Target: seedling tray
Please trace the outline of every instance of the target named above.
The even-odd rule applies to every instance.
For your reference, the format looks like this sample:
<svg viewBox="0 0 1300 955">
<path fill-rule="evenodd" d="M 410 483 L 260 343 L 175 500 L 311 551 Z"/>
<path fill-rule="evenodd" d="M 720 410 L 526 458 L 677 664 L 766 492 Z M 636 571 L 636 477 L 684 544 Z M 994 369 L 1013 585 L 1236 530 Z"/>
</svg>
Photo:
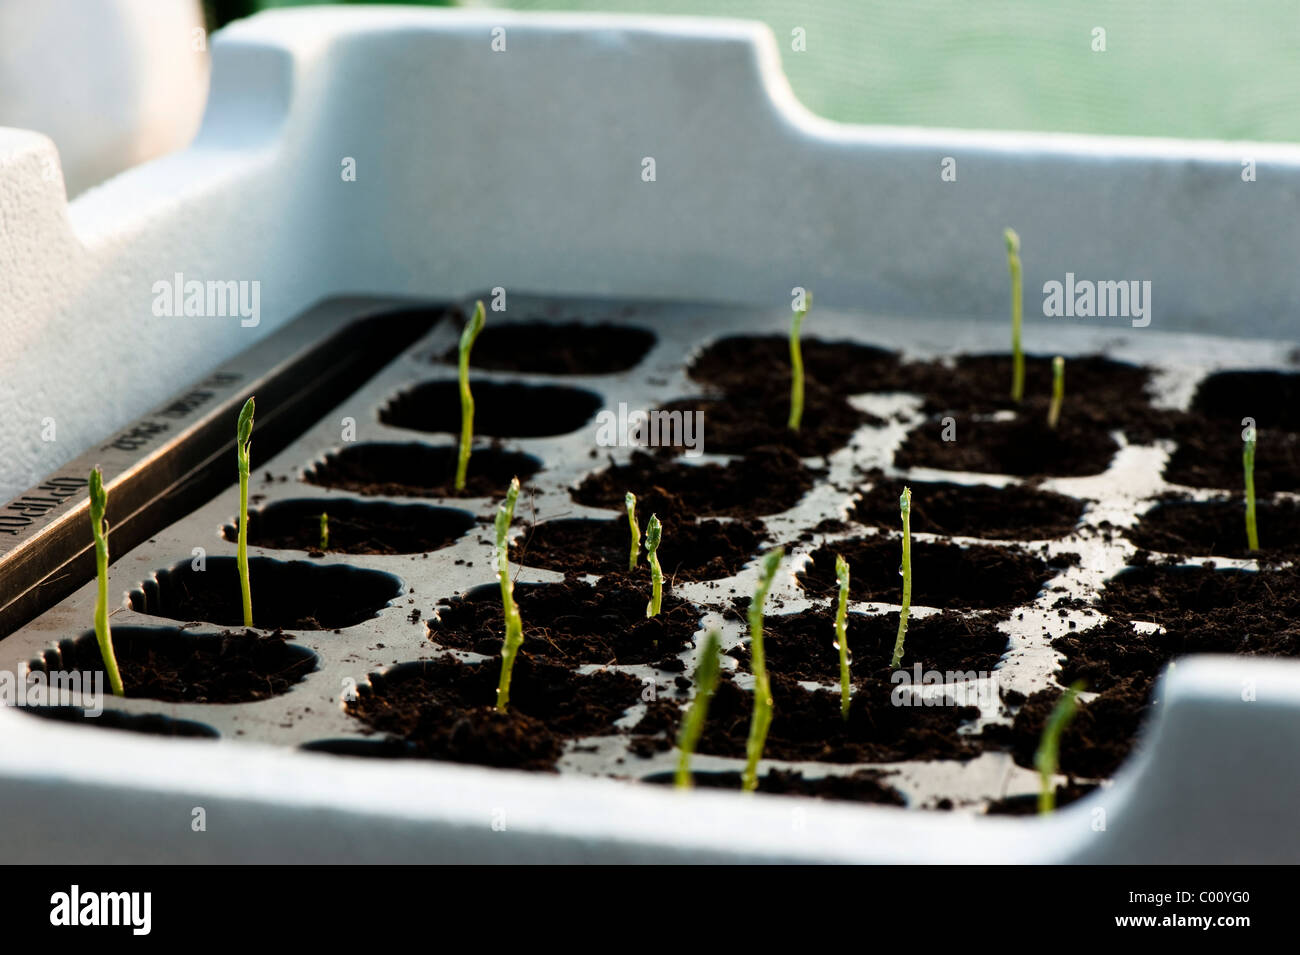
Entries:
<svg viewBox="0 0 1300 955">
<path fill-rule="evenodd" d="M 1106 652 L 1087 635 L 1154 631 L 1170 606 L 1117 611 L 1098 596 L 1124 574 L 1155 576 L 1141 587 L 1171 586 L 1185 574 L 1234 583 L 1257 568 L 1230 543 L 1189 555 L 1139 551 L 1148 519 L 1170 493 L 1191 502 L 1226 499 L 1231 489 L 1187 488 L 1161 476 L 1177 460 L 1180 416 L 1225 373 L 1251 368 L 1233 394 L 1291 385 L 1294 359 L 1286 345 L 1155 334 L 1118 339 L 1095 330 L 1063 328 L 1055 343 L 1076 373 L 1063 420 L 1115 443 L 1089 462 L 1065 444 L 1053 467 L 1085 474 L 1024 477 L 943 469 L 944 455 L 989 454 L 1011 415 L 997 410 L 1006 382 L 997 361 L 958 359 L 984 394 L 961 408 L 926 390 L 954 377 L 953 358 L 997 351 L 992 327 L 818 309 L 805 327 L 811 393 L 804 431 L 792 450 L 778 428 L 766 445 L 748 446 L 744 420 L 768 416 L 786 382 L 764 363 L 787 328 L 783 312 L 673 303 L 514 297 L 508 312 L 491 314 L 472 377 L 479 410 L 469 495 L 449 493 L 457 420 L 453 350 L 466 304 L 329 301 L 53 477 L 3 512 L 33 514 L 0 569 L 36 582 L 6 602 L 11 620 L 50 594 L 50 580 L 77 573 L 86 498 L 79 490 L 36 512 L 52 488 L 73 488 L 92 457 L 104 466 L 117 521 L 109 591 L 121 598 L 111 623 L 127 674 L 150 653 L 200 654 L 208 673 L 155 674 L 154 698 L 107 699 L 103 717 L 85 718 L 73 707 L 26 708 L 90 735 L 120 731 L 217 738 L 212 747 L 264 744 L 355 765 L 428 756 L 646 783 L 667 783 L 677 760 L 672 740 L 705 630 L 722 631 L 726 679 L 694 767 L 701 787 L 735 787 L 743 759 L 748 656 L 743 610 L 761 552 L 779 544 L 789 551 L 768 603 L 769 664 L 778 680 L 777 715 L 762 772 L 764 790 L 890 805 L 964 815 L 1025 810 L 1038 788 L 1031 747 L 1062 676 L 1061 640 L 1084 640 L 1065 654 L 1065 666 L 1102 682 L 1083 697 L 1094 735 L 1066 739 L 1061 798 L 1103 798 L 1149 711 L 1141 707 L 1163 660 L 1105 673 Z M 500 635 L 490 521 L 510 476 L 525 483 L 512 534 L 512 558 L 528 639 L 516 686 L 553 755 L 537 740 L 498 744 L 453 707 L 443 718 L 469 721 L 469 738 L 411 725 L 421 696 L 475 671 L 490 704 Z M 896 489 L 899 480 L 913 485 L 916 507 L 914 620 L 904 672 L 930 671 L 913 703 L 865 714 L 895 724 L 884 732 L 843 731 L 820 710 L 836 711 L 827 562 L 843 552 L 855 570 L 849 625 L 855 675 L 877 681 L 898 611 Z M 66 595 L 3 639 L 5 662 L 54 671 L 95 665 L 92 581 Z M 256 678 L 230 676 L 255 640 L 241 642 L 235 569 L 234 409 L 255 391 L 264 417 L 255 431 L 250 534 L 255 618 L 271 659 L 249 658 Z M 649 596 L 647 569 L 627 576 L 623 489 L 641 496 L 641 518 L 664 511 L 667 620 L 650 645 L 628 603 Z M 666 408 L 704 410 L 701 456 L 601 445 L 600 414 Z M 1130 396 L 1140 407 L 1089 406 L 1089 393 L 1104 394 L 1145 370 L 1150 378 Z M 1264 533 L 1284 532 L 1294 495 L 1272 498 Z M 332 515 L 332 548 L 321 553 L 312 537 L 320 511 Z M 225 487 L 178 519 L 173 503 Z M 848 431 L 823 426 L 848 408 L 859 419 Z M 1295 653 L 1286 641 L 1244 653 Z M 312 409 L 287 437 L 293 407 Z M 1210 605 L 1234 606 L 1232 583 Z M 971 526 L 949 535 L 935 531 L 963 518 Z M 928 440 L 954 422 L 955 442 Z M 1024 471 L 1014 443 L 1003 458 Z M 575 593 L 597 605 L 563 607 Z M 574 717 L 572 697 L 594 709 Z"/>
</svg>

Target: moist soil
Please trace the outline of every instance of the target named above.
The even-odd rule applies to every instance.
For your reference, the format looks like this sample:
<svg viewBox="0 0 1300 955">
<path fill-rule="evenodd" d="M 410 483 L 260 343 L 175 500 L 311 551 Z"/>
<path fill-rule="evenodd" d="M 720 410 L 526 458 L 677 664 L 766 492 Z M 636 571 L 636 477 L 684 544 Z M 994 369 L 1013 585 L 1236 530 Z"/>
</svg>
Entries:
<svg viewBox="0 0 1300 955">
<path fill-rule="evenodd" d="M 531 526 L 522 539 L 511 541 L 511 560 L 526 566 L 554 570 L 570 575 L 615 573 L 626 570 L 630 558 L 631 532 L 626 519 L 598 520 L 578 518 L 546 521 Z M 665 580 L 686 582 L 708 580 L 732 576 L 756 554 L 764 538 L 764 529 L 759 522 L 739 520 L 665 520 L 661 518 L 664 533 L 658 556 Z M 646 567 L 644 541 L 638 553 L 638 567 Z M 648 523 L 648 514 L 638 514 L 638 522 Z"/>
<path fill-rule="evenodd" d="M 566 738 L 614 733 L 614 722 L 640 698 L 641 682 L 626 674 L 604 671 L 580 676 L 566 666 L 535 660 L 525 650 L 517 657 L 512 673 L 509 709 L 502 714 L 494 706 L 500 669 L 500 657 L 481 664 L 465 664 L 449 655 L 396 668 L 385 675 L 374 675 L 346 710 L 373 731 L 410 743 L 418 756 L 433 759 L 536 770 L 553 770 Z"/>
<path fill-rule="evenodd" d="M 261 634 L 251 631 L 229 631 L 216 635 L 189 634 L 172 629 L 116 628 L 113 632 L 114 651 L 127 697 L 174 702 L 225 704 L 255 702 L 285 693 L 316 667 L 315 655 L 291 642 L 283 633 Z M 83 672 L 103 671 L 104 663 L 93 634 L 74 642 L 70 660 L 65 650 L 64 665 Z"/>
<path fill-rule="evenodd" d="M 657 340 L 654 333 L 642 328 L 604 324 L 526 322 L 485 327 L 474 343 L 470 361 L 471 367 L 485 370 L 562 375 L 603 375 L 628 370 L 639 364 Z M 441 361 L 454 366 L 458 361 L 458 347 L 452 347 L 442 354 Z"/>
<path fill-rule="evenodd" d="M 689 367 L 688 374 L 696 381 L 729 393 L 750 391 L 773 382 L 785 392 L 788 407 L 791 368 L 788 336 L 732 336 L 720 339 L 704 349 Z M 905 390 L 898 353 L 852 342 L 802 338 L 800 345 L 806 384 L 812 381 L 838 395 L 883 391 Z"/>
<path fill-rule="evenodd" d="M 282 519 L 268 520 L 256 511 L 250 512 L 248 538 L 249 545 L 273 549 L 300 550 L 313 557 L 323 557 L 327 552 L 355 555 L 394 555 L 430 552 L 455 542 L 473 524 L 442 519 L 437 510 L 425 520 L 403 509 L 385 506 L 366 512 L 366 516 L 338 513 L 339 502 L 322 500 L 313 507 Z M 327 513 L 328 549 L 321 550 L 320 512 Z M 223 528 L 225 540 L 237 541 L 238 523 Z"/>
<path fill-rule="evenodd" d="M 691 646 L 703 612 L 672 595 L 666 584 L 659 615 L 645 616 L 651 592 L 650 571 L 643 565 L 638 571 L 607 574 L 597 586 L 574 580 L 551 584 L 516 584 L 514 592 L 524 624 L 523 650 L 536 659 L 572 665 L 588 664 L 615 665 L 654 663 L 669 671 L 685 668 L 677 656 Z M 478 588 L 435 608 L 436 619 L 428 621 L 429 638 L 441 647 L 490 655 L 499 651 L 504 630 L 500 589 L 495 584 Z"/>
<path fill-rule="evenodd" d="M 1047 540 L 1062 537 L 1074 529 L 1084 509 L 1084 502 L 1055 493 L 1024 487 L 999 488 L 986 485 L 962 485 L 946 482 L 909 482 L 912 493 L 910 523 L 912 532 L 1003 540 Z M 900 528 L 899 500 L 906 482 L 881 479 L 876 471 L 874 486 L 854 506 L 850 516 L 860 523 L 889 530 Z"/>
<path fill-rule="evenodd" d="M 331 454 L 304 474 L 303 479 L 312 484 L 361 494 L 406 497 L 499 497 L 514 476 L 524 481 L 541 469 L 541 462 L 529 455 L 494 447 L 474 449 L 468 466 L 465 491 L 457 495 L 454 485 L 458 449 L 451 446 L 413 444 L 372 444 L 352 445 Z"/>
<path fill-rule="evenodd" d="M 566 434 L 577 430 L 591 420 L 602 405 L 602 398 L 592 391 L 561 385 L 542 385 L 519 382 L 478 381 L 471 384 L 474 406 L 473 435 L 496 438 L 528 438 Z M 432 433 L 459 434 L 462 427 L 459 384 L 455 379 L 420 384 L 398 395 L 380 411 L 380 422 L 394 427 Z"/>
<path fill-rule="evenodd" d="M 953 609 L 989 609 L 1004 608 L 1031 602 L 1056 572 L 1048 562 L 1023 551 L 979 545 L 966 547 L 944 542 L 914 542 L 911 548 L 913 584 L 912 600 L 915 605 Z M 881 536 L 830 543 L 813 552 L 809 565 L 796 576 L 800 584 L 810 596 L 829 597 L 839 593 L 834 560 L 841 554 L 851 567 L 850 594 L 851 600 L 896 603 L 901 599 L 901 538 Z"/>
<path fill-rule="evenodd" d="M 813 486 L 815 473 L 787 448 L 768 446 L 755 449 L 726 465 L 679 463 L 671 454 L 635 452 L 627 464 L 615 464 L 584 479 L 571 494 L 576 503 L 624 512 L 626 491 L 633 488 L 638 497 L 638 515 L 644 528 L 650 514 L 657 514 L 663 520 L 691 520 L 698 516 L 750 518 L 790 510 Z"/>
<path fill-rule="evenodd" d="M 1248 551 L 1245 519 L 1245 500 L 1240 498 L 1218 501 L 1192 501 L 1173 498 L 1159 504 L 1141 517 L 1137 526 L 1123 533 L 1142 549 L 1201 558 L 1210 556 L 1275 560 L 1293 558 L 1300 546 L 1300 504 L 1293 500 L 1257 500 L 1257 519 L 1261 548 L 1256 552 Z"/>
</svg>

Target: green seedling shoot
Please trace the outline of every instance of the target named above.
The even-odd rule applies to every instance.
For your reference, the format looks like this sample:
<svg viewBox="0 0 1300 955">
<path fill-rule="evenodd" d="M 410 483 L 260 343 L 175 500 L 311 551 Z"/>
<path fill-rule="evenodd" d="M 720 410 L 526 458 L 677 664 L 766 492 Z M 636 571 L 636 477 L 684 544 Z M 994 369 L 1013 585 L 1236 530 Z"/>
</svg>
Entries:
<svg viewBox="0 0 1300 955">
<path fill-rule="evenodd" d="M 631 492 L 627 492 L 625 496 L 625 504 L 631 539 L 629 562 L 629 571 L 635 570 L 637 563 L 641 539 L 641 533 L 635 512 L 636 504 L 636 496 Z"/>
<path fill-rule="evenodd" d="M 1055 787 L 1052 780 L 1058 771 L 1060 739 L 1065 729 L 1077 711 L 1077 696 L 1084 688 L 1083 681 L 1076 681 L 1060 697 L 1046 721 L 1034 761 L 1040 776 L 1040 789 L 1038 801 L 1038 810 L 1040 814 L 1053 812 L 1055 808 Z"/>
<path fill-rule="evenodd" d="M 329 540 L 328 514 L 322 511 L 319 521 L 319 548 L 322 552 L 328 550 Z"/>
<path fill-rule="evenodd" d="M 647 606 L 646 613 L 647 618 L 657 616 L 661 610 L 663 577 L 660 563 L 657 554 L 662 535 L 662 527 L 657 515 L 652 515 L 646 531 L 646 548 L 648 561 L 651 570 L 652 584 L 652 596 Z"/>
<path fill-rule="evenodd" d="M 1006 244 L 1011 288 L 1011 307 L 1013 370 L 1011 396 L 1013 401 L 1020 403 L 1023 397 L 1025 369 L 1021 340 L 1023 310 L 1022 277 L 1021 263 L 1019 255 L 1020 241 L 1018 234 L 1012 229 L 1008 228 L 1003 232 Z"/>
<path fill-rule="evenodd" d="M 898 667 L 903 656 L 912 592 L 910 521 L 911 499 L 910 488 L 904 487 L 900 500 L 900 512 L 903 526 L 901 574 L 903 578 L 903 593 L 896 641 L 891 662 L 891 668 Z"/>
<path fill-rule="evenodd" d="M 792 372 L 790 409 L 788 424 L 790 430 L 799 431 L 804 405 L 804 370 L 800 339 L 801 327 L 811 305 L 811 292 L 805 292 L 802 309 L 795 310 L 789 334 L 789 349 Z"/>
<path fill-rule="evenodd" d="M 754 677 L 754 696 L 750 730 L 746 747 L 747 762 L 742 779 L 742 791 L 755 791 L 758 781 L 758 765 L 762 755 L 766 738 L 773 716 L 773 703 L 768 675 L 766 670 L 763 637 L 763 621 L 765 601 L 784 553 L 783 548 L 775 548 L 764 557 L 759 580 L 748 611 L 748 619 L 750 634 L 751 667 Z"/>
<path fill-rule="evenodd" d="M 105 516 L 107 497 L 100 468 L 96 467 L 90 472 L 89 481 L 90 514 L 95 551 L 97 582 L 97 593 L 93 619 L 97 641 L 105 667 L 111 690 L 114 695 L 124 696 L 124 689 L 113 648 L 108 610 L 108 528 Z"/>
<path fill-rule="evenodd" d="M 254 398 L 250 396 L 239 414 L 237 425 L 237 458 L 239 473 L 239 514 L 237 544 L 237 564 L 240 581 L 244 626 L 253 627 L 253 621 L 247 550 L 248 498 L 251 440 L 255 405 Z"/>
<path fill-rule="evenodd" d="M 509 572 L 508 549 L 508 534 L 520 488 L 519 480 L 516 476 L 511 482 L 505 501 L 499 506 L 495 519 L 495 558 L 501 593 L 505 626 L 501 671 L 497 693 L 496 709 L 500 712 L 507 712 L 512 669 L 523 638 L 522 620 L 513 593 L 513 583 Z"/>
<path fill-rule="evenodd" d="M 1065 361 L 1062 356 L 1055 356 L 1052 363 L 1053 377 L 1052 395 L 1048 413 L 1048 427 L 1054 430 L 1058 424 L 1064 396 L 1064 379 Z"/>
<path fill-rule="evenodd" d="M 835 639 L 839 654 L 841 685 L 841 707 L 842 717 L 846 722 L 849 718 L 850 702 L 850 681 L 849 658 L 847 644 L 847 605 L 850 583 L 850 568 L 842 556 L 837 555 L 835 568 L 839 587 L 837 609 L 834 623 Z"/>
<path fill-rule="evenodd" d="M 1243 463 L 1246 504 L 1246 528 L 1249 551 L 1257 551 L 1259 547 L 1257 524 L 1254 470 L 1257 436 L 1256 429 L 1252 421 L 1243 433 L 1244 442 L 1243 453 Z"/>
<path fill-rule="evenodd" d="M 695 695 L 683 721 L 678 741 L 680 753 L 675 776 L 675 787 L 680 788 L 689 788 L 693 785 L 690 764 L 695 748 L 702 733 L 708 709 L 718 683 L 720 671 L 720 638 L 717 629 L 708 632 L 695 674 Z"/>
<path fill-rule="evenodd" d="M 483 303 L 480 299 L 476 304 L 474 313 L 462 332 L 459 342 L 458 365 L 459 390 L 461 402 L 461 434 L 454 488 L 457 494 L 463 492 L 465 488 L 473 434 L 474 402 L 469 383 L 469 367 L 470 353 L 474 343 L 485 324 L 485 312 Z"/>
</svg>

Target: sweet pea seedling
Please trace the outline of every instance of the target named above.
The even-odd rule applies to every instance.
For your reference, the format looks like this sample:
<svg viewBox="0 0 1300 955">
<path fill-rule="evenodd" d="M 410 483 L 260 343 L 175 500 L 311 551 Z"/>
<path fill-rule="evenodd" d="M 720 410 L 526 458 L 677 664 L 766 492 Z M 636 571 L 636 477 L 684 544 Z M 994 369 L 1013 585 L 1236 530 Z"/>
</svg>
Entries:
<svg viewBox="0 0 1300 955">
<path fill-rule="evenodd" d="M 695 674 L 696 693 L 682 724 L 678 742 L 680 753 L 675 776 L 675 787 L 680 788 L 690 788 L 692 784 L 690 764 L 695 748 L 702 733 L 709 706 L 717 686 L 720 672 L 720 639 L 718 630 L 709 630 Z"/>
<path fill-rule="evenodd" d="M 329 543 L 329 535 L 328 516 L 326 512 L 322 512 L 319 521 L 319 550 L 327 551 Z"/>
<path fill-rule="evenodd" d="M 124 696 L 124 690 L 113 647 L 108 612 L 108 567 L 109 559 L 107 538 L 108 530 L 105 514 L 107 499 L 100 468 L 96 467 L 90 472 L 89 481 L 90 514 L 95 551 L 97 580 L 97 594 L 93 619 L 97 642 L 104 662 L 111 690 L 114 695 Z"/>
<path fill-rule="evenodd" d="M 635 570 L 637 563 L 641 537 L 639 525 L 635 514 L 636 498 L 632 492 L 626 492 L 625 497 L 625 504 L 631 539 L 629 562 L 629 571 Z"/>
<path fill-rule="evenodd" d="M 519 480 L 516 476 L 511 481 L 505 501 L 499 506 L 495 520 L 495 557 L 501 593 L 505 631 L 502 655 L 502 663 L 497 694 L 496 709 L 501 712 L 507 711 L 512 670 L 519 648 L 523 640 L 522 620 L 513 593 L 513 583 L 509 572 L 508 549 L 508 534 L 520 488 Z"/>
<path fill-rule="evenodd" d="M 775 548 L 764 557 L 759 580 L 748 611 L 748 619 L 751 642 L 751 667 L 754 677 L 754 696 L 750 730 L 746 747 L 747 761 L 742 780 L 742 790 L 755 791 L 758 781 L 757 771 L 773 715 L 773 704 L 766 666 L 763 639 L 763 621 L 765 601 L 784 553 L 783 548 Z"/>
<path fill-rule="evenodd" d="M 248 493 L 251 441 L 255 405 L 254 398 L 250 396 L 239 414 L 237 425 L 237 460 L 239 472 L 239 514 L 237 544 L 237 564 L 240 581 L 244 626 L 253 627 L 253 621 L 247 550 L 248 506 Z"/>
<path fill-rule="evenodd" d="M 1254 470 L 1257 435 L 1253 420 L 1244 431 L 1243 463 L 1246 505 L 1246 528 L 1249 551 L 1255 551 L 1259 549 L 1257 525 L 1255 487 L 1254 480 Z"/>
<path fill-rule="evenodd" d="M 795 310 L 789 334 L 789 351 L 792 371 L 790 411 L 788 421 L 789 430 L 799 431 L 804 405 L 804 369 L 800 341 L 801 327 L 811 305 L 811 292 L 805 292 L 802 309 Z"/>
<path fill-rule="evenodd" d="M 910 524 L 911 494 L 910 488 L 904 487 L 900 500 L 900 512 L 903 526 L 901 574 L 903 578 L 903 593 L 896 641 L 891 662 L 891 669 L 899 666 L 904 650 L 904 643 L 907 630 L 912 589 Z"/>
<path fill-rule="evenodd" d="M 839 586 L 837 607 L 834 625 L 836 643 L 839 653 L 841 685 L 841 704 L 842 718 L 847 721 L 849 717 L 850 703 L 850 676 L 847 643 L 847 605 L 850 583 L 850 568 L 842 556 L 837 555 L 835 568 Z"/>
<path fill-rule="evenodd" d="M 1052 781 L 1058 770 L 1060 737 L 1077 710 L 1077 696 L 1084 688 L 1083 681 L 1076 681 L 1060 697 L 1046 721 L 1034 762 L 1040 776 L 1040 790 L 1038 802 L 1039 814 L 1052 812 L 1055 808 L 1055 788 Z"/>
<path fill-rule="evenodd" d="M 1021 341 L 1023 306 L 1021 261 L 1019 256 L 1020 246 L 1019 235 L 1012 229 L 1008 228 L 1003 232 L 1006 245 L 1011 288 L 1011 308 L 1013 371 L 1011 395 L 1013 401 L 1019 403 L 1023 397 L 1025 369 Z"/>
<path fill-rule="evenodd" d="M 462 332 L 459 342 L 458 365 L 459 388 L 461 403 L 461 431 L 458 460 L 454 486 L 456 493 L 462 493 L 465 488 L 473 434 L 474 402 L 469 383 L 469 363 L 472 346 L 485 325 L 485 312 L 483 302 L 478 301 L 471 319 Z"/>
<path fill-rule="evenodd" d="M 651 571 L 652 583 L 652 596 L 647 606 L 646 613 L 647 618 L 656 616 L 661 611 L 663 577 L 657 553 L 662 538 L 662 527 L 657 515 L 652 515 L 647 528 L 646 537 L 646 546 L 647 556 Z"/>
<path fill-rule="evenodd" d="M 1065 359 L 1061 356 L 1055 356 L 1052 363 L 1053 377 L 1053 384 L 1051 402 L 1049 406 L 1047 423 L 1050 429 L 1055 429 L 1058 424 L 1064 396 L 1064 381 Z"/>
</svg>

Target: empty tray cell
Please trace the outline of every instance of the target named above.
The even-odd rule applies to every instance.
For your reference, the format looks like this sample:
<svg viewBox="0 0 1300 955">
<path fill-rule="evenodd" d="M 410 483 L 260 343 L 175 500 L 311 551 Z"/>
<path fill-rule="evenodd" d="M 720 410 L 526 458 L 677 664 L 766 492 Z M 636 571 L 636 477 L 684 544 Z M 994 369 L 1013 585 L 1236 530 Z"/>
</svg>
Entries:
<svg viewBox="0 0 1300 955">
<path fill-rule="evenodd" d="M 956 609 L 1007 609 L 1032 602 L 1047 581 L 1058 573 L 1048 562 L 1018 549 L 976 545 L 965 547 L 947 542 L 913 542 L 911 550 L 913 588 L 912 599 L 915 605 Z M 874 537 L 832 543 L 813 552 L 810 564 L 798 574 L 798 581 L 810 595 L 832 596 L 839 591 L 835 571 L 835 555 L 842 555 L 852 568 L 850 594 L 852 600 L 898 603 L 902 595 L 901 558 L 901 539 L 889 537 Z"/>
<path fill-rule="evenodd" d="M 1043 540 L 1059 538 L 1075 529 L 1084 509 L 1083 501 L 1055 493 L 1015 485 L 1001 488 L 984 485 L 965 485 L 946 482 L 906 482 L 894 480 L 877 480 L 853 508 L 850 516 L 859 523 L 893 530 L 900 526 L 899 500 L 905 485 L 912 489 L 910 522 L 912 532 L 1004 540 Z"/>
<path fill-rule="evenodd" d="M 263 629 L 320 630 L 346 628 L 371 618 L 402 593 L 401 579 L 386 572 L 336 565 L 322 565 L 306 561 L 282 561 L 264 557 L 249 558 L 249 578 L 254 626 Z M 226 626 L 243 626 L 242 595 L 236 557 L 208 557 L 202 569 L 196 569 L 194 561 L 181 562 L 169 569 L 159 571 L 128 594 L 128 606 L 136 612 L 181 621 L 194 621 Z"/>
<path fill-rule="evenodd" d="M 523 322 L 514 324 L 489 324 L 480 334 L 471 351 L 471 366 L 480 369 L 561 375 L 600 375 L 625 371 L 639 364 L 656 341 L 655 334 L 643 328 L 608 324 Z M 456 365 L 459 350 L 453 346 L 440 357 L 443 362 Z"/>
<path fill-rule="evenodd" d="M 464 510 L 419 504 L 402 504 L 344 499 L 299 499 L 273 503 L 249 511 L 248 544 L 265 548 L 300 550 L 318 556 L 325 552 L 352 554 L 389 555 L 430 552 L 455 542 L 474 525 L 474 515 Z M 222 532 L 228 541 L 237 541 L 238 522 L 225 526 Z M 321 546 L 321 514 L 327 515 L 328 540 L 323 552 Z"/>
<path fill-rule="evenodd" d="M 591 391 L 567 386 L 471 380 L 474 408 L 473 431 L 476 436 L 530 438 L 568 434 L 582 428 L 603 405 L 603 397 Z M 380 421 L 394 427 L 433 433 L 459 434 L 461 429 L 461 404 L 458 381 L 442 380 L 421 384 L 396 396 L 380 412 Z"/>
<path fill-rule="evenodd" d="M 185 738 L 218 738 L 220 734 L 212 727 L 196 721 L 175 719 L 161 714 L 135 714 L 109 709 L 95 715 L 79 706 L 54 706 L 22 707 L 19 711 L 38 717 L 90 728 L 114 729 L 149 735 Z"/>
<path fill-rule="evenodd" d="M 702 612 L 672 595 L 665 581 L 661 612 L 652 618 L 645 615 L 651 590 L 649 571 L 643 567 L 639 573 L 608 574 L 597 586 L 574 580 L 551 584 L 517 584 L 514 590 L 525 630 L 522 650 L 536 658 L 571 664 L 628 664 L 657 663 L 664 669 L 683 669 L 676 656 L 692 646 Z M 441 647 L 472 651 L 487 655 L 501 652 L 504 627 L 500 588 L 493 584 L 480 586 L 436 608 L 437 619 L 428 621 L 429 638 Z"/>
<path fill-rule="evenodd" d="M 346 446 L 327 455 L 324 460 L 308 469 L 302 478 L 309 483 L 369 495 L 416 497 L 456 497 L 454 482 L 458 449 L 448 445 L 435 446 L 418 443 L 366 443 Z M 503 497 L 513 476 L 525 481 L 542 468 L 542 462 L 529 454 L 496 448 L 474 449 L 467 471 L 465 497 Z"/>
<path fill-rule="evenodd" d="M 511 560 L 524 565 L 570 573 L 602 574 L 623 571 L 628 568 L 631 550 L 631 531 L 626 517 L 603 520 L 572 518 L 544 521 L 530 527 L 524 536 L 511 541 Z M 663 520 L 663 537 L 658 556 L 665 578 L 682 582 L 716 579 L 733 575 L 756 554 L 766 532 L 757 521 Z M 646 559 L 643 541 L 638 553 L 638 566 L 645 568 Z M 638 522 L 648 523 L 649 515 L 638 505 Z"/>
<path fill-rule="evenodd" d="M 1266 555 L 1294 555 L 1300 547 L 1300 504 L 1293 500 L 1257 500 L 1257 522 L 1261 548 L 1258 555 L 1248 551 L 1245 515 L 1245 496 L 1231 499 L 1210 501 L 1170 500 L 1158 504 L 1140 518 L 1138 525 L 1124 532 L 1138 547 L 1170 554 L 1197 557 L 1242 557 Z"/>
<path fill-rule="evenodd" d="M 217 634 L 191 632 L 172 627 L 113 627 L 112 641 L 126 696 L 172 702 L 230 704 L 258 701 L 285 693 L 317 667 L 316 654 L 278 634 L 261 634 L 244 630 Z M 103 660 L 93 630 L 59 643 L 59 658 L 48 670 L 87 673 L 103 672 Z M 105 700 L 110 691 L 104 679 Z"/>
<path fill-rule="evenodd" d="M 504 714 L 494 709 L 501 661 L 462 663 L 449 655 L 432 660 L 399 665 L 359 686 L 356 700 L 348 703 L 346 711 L 373 730 L 412 743 L 423 758 L 520 768 L 551 769 L 559 757 L 565 739 L 614 733 L 614 722 L 641 699 L 642 682 L 627 674 L 605 671 L 580 676 L 568 667 L 534 660 L 525 653 L 517 657 L 512 676 L 509 708 Z"/>
<path fill-rule="evenodd" d="M 688 520 L 698 516 L 756 517 L 778 513 L 794 507 L 814 483 L 815 472 L 802 463 L 796 455 L 784 448 L 760 448 L 726 465 L 681 463 L 672 458 L 637 451 L 626 465 L 614 465 L 583 480 L 571 493 L 577 503 L 623 511 L 628 490 L 638 496 L 638 513 L 646 516 L 657 513 L 661 519 Z"/>
</svg>

